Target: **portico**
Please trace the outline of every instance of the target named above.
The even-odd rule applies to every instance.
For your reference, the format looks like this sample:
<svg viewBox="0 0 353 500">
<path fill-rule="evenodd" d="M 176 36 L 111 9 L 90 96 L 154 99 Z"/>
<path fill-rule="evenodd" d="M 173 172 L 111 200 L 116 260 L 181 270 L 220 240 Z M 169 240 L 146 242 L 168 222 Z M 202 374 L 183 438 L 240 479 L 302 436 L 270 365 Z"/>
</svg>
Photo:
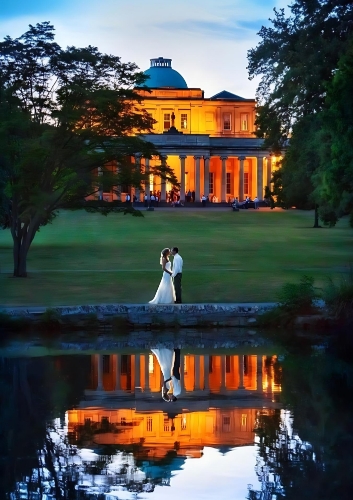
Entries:
<svg viewBox="0 0 353 500">
<path fill-rule="evenodd" d="M 188 191 L 195 192 L 195 201 L 200 201 L 202 194 L 208 197 L 211 202 L 225 202 L 236 197 L 241 201 L 247 196 L 263 198 L 265 186 L 269 184 L 273 167 L 273 159 L 267 152 L 260 149 L 262 141 L 258 139 L 251 139 L 251 144 L 247 144 L 241 139 L 234 139 L 220 140 L 203 134 L 171 137 L 150 135 L 145 136 L 146 140 L 154 143 L 163 156 L 163 160 L 174 170 L 180 184 L 180 193 L 181 201 L 185 202 L 185 196 Z M 161 201 L 166 201 L 165 194 L 171 188 L 156 177 L 151 179 L 149 191 L 161 191 Z M 149 169 L 150 161 L 142 159 L 142 163 Z"/>
</svg>

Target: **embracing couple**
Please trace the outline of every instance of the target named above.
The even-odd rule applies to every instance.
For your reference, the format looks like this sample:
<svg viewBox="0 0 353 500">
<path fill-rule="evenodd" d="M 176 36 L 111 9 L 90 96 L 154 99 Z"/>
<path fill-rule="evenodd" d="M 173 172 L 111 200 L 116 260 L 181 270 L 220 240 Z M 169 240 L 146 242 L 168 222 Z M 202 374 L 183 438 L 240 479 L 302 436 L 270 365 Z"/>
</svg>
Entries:
<svg viewBox="0 0 353 500">
<path fill-rule="evenodd" d="M 180 255 L 177 247 L 173 247 L 172 249 L 166 248 L 161 251 L 160 263 L 162 267 L 163 273 L 161 281 L 156 293 L 154 299 L 149 302 L 151 304 L 163 304 L 182 303 L 181 294 L 181 286 L 182 274 L 183 260 Z M 173 269 L 169 258 L 171 254 L 173 257 Z"/>
</svg>

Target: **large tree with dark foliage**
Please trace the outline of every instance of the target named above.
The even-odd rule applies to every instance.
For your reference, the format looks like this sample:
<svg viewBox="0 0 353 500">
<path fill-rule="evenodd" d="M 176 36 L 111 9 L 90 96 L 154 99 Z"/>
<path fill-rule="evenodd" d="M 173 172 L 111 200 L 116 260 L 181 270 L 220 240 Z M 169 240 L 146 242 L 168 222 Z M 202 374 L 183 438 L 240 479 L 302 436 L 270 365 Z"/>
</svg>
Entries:
<svg viewBox="0 0 353 500">
<path fill-rule="evenodd" d="M 351 210 L 352 185 L 349 180 L 350 160 L 343 152 L 350 140 L 349 115 L 353 105 L 353 97 L 350 91 L 351 73 L 348 67 L 351 63 L 349 58 L 353 36 L 353 4 L 344 0 L 295 0 L 290 6 L 290 13 L 287 17 L 284 9 L 276 10 L 270 27 L 262 27 L 259 33 L 261 40 L 257 47 L 248 52 L 250 78 L 262 76 L 257 91 L 257 136 L 265 138 L 265 145 L 275 152 L 286 151 L 280 174 L 280 201 L 290 205 L 314 207 L 319 204 L 323 221 L 332 224 L 343 213 Z M 346 172 L 343 183 L 337 174 L 338 170 Z"/>
<path fill-rule="evenodd" d="M 7 37 L 0 44 L 0 215 L 3 227 L 10 228 L 14 244 L 14 276 L 27 276 L 26 263 L 28 250 L 39 228 L 53 221 L 60 208 L 71 207 L 83 202 L 86 196 L 101 190 L 102 178 L 105 186 L 130 185 L 140 187 L 144 177 L 138 162 L 132 161 L 132 155 L 137 154 L 150 158 L 159 155 L 153 145 L 143 140 L 142 134 L 150 131 L 153 121 L 148 113 L 142 109 L 140 97 L 134 88 L 144 85 L 145 78 L 134 63 L 123 63 L 119 57 L 100 53 L 97 48 L 90 46 L 83 48 L 69 47 L 64 50 L 54 40 L 54 28 L 47 21 L 33 26 L 17 40 Z M 151 168 L 152 172 L 176 184 L 176 179 L 171 169 L 161 161 L 160 166 Z M 129 210 L 134 215 L 140 215 L 139 211 Z M 98 167 L 103 177 L 97 175 Z M 110 164 L 118 168 L 106 168 Z M 104 213 L 110 210 L 104 206 Z"/>
</svg>

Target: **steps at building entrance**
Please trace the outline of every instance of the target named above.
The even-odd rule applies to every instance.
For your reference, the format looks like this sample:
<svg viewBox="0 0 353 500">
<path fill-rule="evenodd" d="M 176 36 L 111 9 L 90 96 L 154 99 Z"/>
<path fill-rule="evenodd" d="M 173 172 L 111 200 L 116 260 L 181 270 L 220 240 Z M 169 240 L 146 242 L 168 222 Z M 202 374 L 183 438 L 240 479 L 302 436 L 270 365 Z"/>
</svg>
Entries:
<svg viewBox="0 0 353 500">
<path fill-rule="evenodd" d="M 200 202 L 196 202 L 184 203 L 184 207 L 174 207 L 170 204 L 172 203 L 163 202 L 159 202 L 157 207 L 155 204 L 155 209 L 162 208 L 181 208 L 181 209 L 185 207 L 190 209 L 191 208 L 200 209 L 198 208 L 203 208 L 202 203 Z M 230 208 L 230 204 L 223 202 L 218 203 L 206 202 L 206 207 L 211 208 L 228 207 Z M 134 202 L 133 207 L 141 210 L 147 208 L 144 202 Z"/>
</svg>

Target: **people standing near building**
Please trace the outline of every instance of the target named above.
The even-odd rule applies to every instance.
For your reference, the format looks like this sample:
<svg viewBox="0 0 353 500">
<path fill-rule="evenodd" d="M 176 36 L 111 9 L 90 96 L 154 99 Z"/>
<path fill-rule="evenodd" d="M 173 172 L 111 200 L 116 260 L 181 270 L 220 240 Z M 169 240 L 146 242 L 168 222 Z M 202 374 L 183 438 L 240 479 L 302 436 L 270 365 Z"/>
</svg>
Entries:
<svg viewBox="0 0 353 500">
<path fill-rule="evenodd" d="M 159 201 L 159 197 L 157 193 L 155 196 L 155 206 L 158 207 Z"/>
<path fill-rule="evenodd" d="M 130 195 L 128 192 L 126 195 L 125 201 L 126 205 L 130 205 L 131 199 Z"/>
<path fill-rule="evenodd" d="M 186 196 L 186 200 L 187 202 L 191 202 L 191 192 L 192 191 L 188 190 Z"/>
<path fill-rule="evenodd" d="M 259 200 L 257 196 L 256 196 L 253 201 L 254 201 L 254 208 L 257 209 L 259 208 L 258 203 L 259 205 Z"/>
<path fill-rule="evenodd" d="M 155 196 L 153 192 L 150 196 L 150 203 L 151 207 L 154 207 L 155 205 Z"/>
<path fill-rule="evenodd" d="M 202 206 L 205 207 L 206 205 L 207 197 L 203 194 L 201 198 Z"/>
<path fill-rule="evenodd" d="M 195 191 L 193 190 L 191 194 L 193 204 L 195 201 Z"/>
<path fill-rule="evenodd" d="M 175 294 L 175 303 L 182 304 L 182 290 L 181 283 L 182 279 L 183 261 L 182 257 L 180 256 L 178 247 L 173 247 L 170 253 L 174 256 L 172 272 L 172 276 L 174 284 Z"/>
</svg>

